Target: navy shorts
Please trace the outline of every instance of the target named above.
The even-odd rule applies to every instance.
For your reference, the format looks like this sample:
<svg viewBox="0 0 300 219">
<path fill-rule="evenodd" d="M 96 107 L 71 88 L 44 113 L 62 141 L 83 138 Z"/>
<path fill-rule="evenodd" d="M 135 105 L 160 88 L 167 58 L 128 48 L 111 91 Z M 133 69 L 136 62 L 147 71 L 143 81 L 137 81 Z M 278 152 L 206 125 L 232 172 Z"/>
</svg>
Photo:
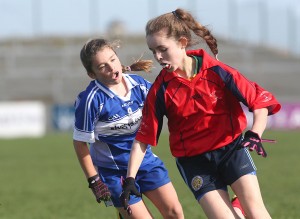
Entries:
<svg viewBox="0 0 300 219">
<path fill-rule="evenodd" d="M 176 159 L 176 163 L 180 173 L 183 178 L 185 182 L 193 193 L 195 197 L 198 201 L 202 198 L 204 194 L 210 191 L 221 189 L 227 191 L 227 186 L 233 183 L 242 176 L 248 174 L 256 174 L 256 168 L 249 152 L 247 148 L 243 148 L 239 149 L 238 146 L 241 141 L 243 137 L 241 135 L 234 141 L 226 146 L 219 149 L 213 151 L 207 152 L 203 154 L 191 157 L 182 157 Z"/>
<path fill-rule="evenodd" d="M 156 189 L 170 182 L 170 178 L 169 178 L 167 169 L 165 167 L 163 162 L 157 157 L 154 162 L 145 165 L 140 167 L 137 174 L 136 179 L 136 186 L 141 193 L 142 193 Z M 126 178 L 127 169 L 120 170 L 110 169 L 98 167 L 99 174 L 102 180 L 108 187 L 111 193 L 113 205 L 116 207 L 123 207 L 120 201 L 120 196 L 122 192 L 121 177 Z M 137 197 L 134 195 L 130 195 L 129 205 L 139 202 L 141 199 L 141 197 Z"/>
</svg>

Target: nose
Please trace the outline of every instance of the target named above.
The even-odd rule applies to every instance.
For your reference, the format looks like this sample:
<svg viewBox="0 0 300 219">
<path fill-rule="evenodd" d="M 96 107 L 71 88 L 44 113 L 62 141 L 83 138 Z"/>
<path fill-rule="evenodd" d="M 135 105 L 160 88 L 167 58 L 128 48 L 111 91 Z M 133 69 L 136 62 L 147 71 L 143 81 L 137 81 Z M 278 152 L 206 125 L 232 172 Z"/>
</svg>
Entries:
<svg viewBox="0 0 300 219">
<path fill-rule="evenodd" d="M 157 52 L 154 54 L 155 59 L 159 61 L 160 59 L 161 61 L 162 57 L 161 53 Z"/>
<path fill-rule="evenodd" d="M 113 72 L 113 68 L 114 69 L 112 64 L 107 64 L 107 70 L 111 72 L 112 70 Z"/>
</svg>

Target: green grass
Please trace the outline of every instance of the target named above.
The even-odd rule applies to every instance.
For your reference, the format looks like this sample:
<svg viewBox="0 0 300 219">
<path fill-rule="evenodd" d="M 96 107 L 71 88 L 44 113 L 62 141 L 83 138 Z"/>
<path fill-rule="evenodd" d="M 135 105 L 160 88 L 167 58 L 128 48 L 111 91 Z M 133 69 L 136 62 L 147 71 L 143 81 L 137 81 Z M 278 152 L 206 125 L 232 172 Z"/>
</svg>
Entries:
<svg viewBox="0 0 300 219">
<path fill-rule="evenodd" d="M 116 213 L 113 207 L 107 208 L 97 203 L 87 185 L 85 178 L 77 160 L 72 144 L 72 136 L 69 132 L 64 134 L 50 134 L 40 139 L 26 139 L 0 140 L 0 219 L 71 219 L 116 218 Z M 277 139 L 278 144 L 264 144 L 269 156 L 265 160 L 253 153 L 253 158 L 258 169 L 258 176 L 265 203 L 270 213 L 274 219 L 289 219 L 300 218 L 300 212 L 298 208 L 300 191 L 299 186 L 300 158 L 299 160 L 300 149 L 298 141 L 299 132 L 281 132 L 267 131 L 263 137 Z M 191 193 L 183 182 L 177 170 L 174 159 L 170 154 L 167 135 L 162 135 L 158 146 L 152 150 L 164 160 L 183 207 L 187 219 L 200 218 L 205 218 L 204 214 Z M 161 218 L 155 208 L 146 200 L 156 218 Z"/>
</svg>

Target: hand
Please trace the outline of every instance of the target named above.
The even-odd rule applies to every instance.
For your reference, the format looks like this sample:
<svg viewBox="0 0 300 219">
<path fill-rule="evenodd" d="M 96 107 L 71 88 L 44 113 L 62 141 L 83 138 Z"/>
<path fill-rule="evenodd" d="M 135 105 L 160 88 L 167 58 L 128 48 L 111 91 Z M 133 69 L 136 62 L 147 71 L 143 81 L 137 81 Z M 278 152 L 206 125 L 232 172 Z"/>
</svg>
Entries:
<svg viewBox="0 0 300 219">
<path fill-rule="evenodd" d="M 129 177 L 124 180 L 122 180 L 122 185 L 123 191 L 120 197 L 120 200 L 122 204 L 123 205 L 125 210 L 126 210 L 129 216 L 130 214 L 131 216 L 132 212 L 128 203 L 128 202 L 130 198 L 130 194 L 133 194 L 137 196 L 137 197 L 141 197 L 141 193 L 138 190 L 135 185 L 135 180 L 133 177 Z"/>
<path fill-rule="evenodd" d="M 107 186 L 101 181 L 99 176 L 98 174 L 92 177 L 88 178 L 89 188 L 91 188 L 92 191 L 96 198 L 96 201 L 99 203 L 101 203 L 101 201 L 109 201 L 111 197 L 111 195 L 109 191 Z"/>
<path fill-rule="evenodd" d="M 262 140 L 257 133 L 253 132 L 250 130 L 249 130 L 245 133 L 243 141 L 240 144 L 241 147 L 248 147 L 250 151 L 256 150 L 256 151 L 258 155 L 262 155 L 262 157 L 267 157 L 267 154 L 261 142 L 262 142 Z"/>
</svg>

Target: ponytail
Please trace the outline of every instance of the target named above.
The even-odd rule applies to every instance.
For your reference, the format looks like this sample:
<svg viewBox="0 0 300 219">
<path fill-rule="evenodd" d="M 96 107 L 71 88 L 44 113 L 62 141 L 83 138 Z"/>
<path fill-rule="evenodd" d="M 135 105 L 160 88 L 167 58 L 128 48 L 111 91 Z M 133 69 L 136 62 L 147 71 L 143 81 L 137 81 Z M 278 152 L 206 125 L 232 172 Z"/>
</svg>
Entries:
<svg viewBox="0 0 300 219">
<path fill-rule="evenodd" d="M 122 64 L 122 72 L 128 71 L 126 72 L 139 71 L 144 71 L 148 73 L 150 73 L 153 66 L 153 61 L 151 60 L 139 60 L 141 59 L 138 60 L 129 66 L 123 66 Z"/>
</svg>

